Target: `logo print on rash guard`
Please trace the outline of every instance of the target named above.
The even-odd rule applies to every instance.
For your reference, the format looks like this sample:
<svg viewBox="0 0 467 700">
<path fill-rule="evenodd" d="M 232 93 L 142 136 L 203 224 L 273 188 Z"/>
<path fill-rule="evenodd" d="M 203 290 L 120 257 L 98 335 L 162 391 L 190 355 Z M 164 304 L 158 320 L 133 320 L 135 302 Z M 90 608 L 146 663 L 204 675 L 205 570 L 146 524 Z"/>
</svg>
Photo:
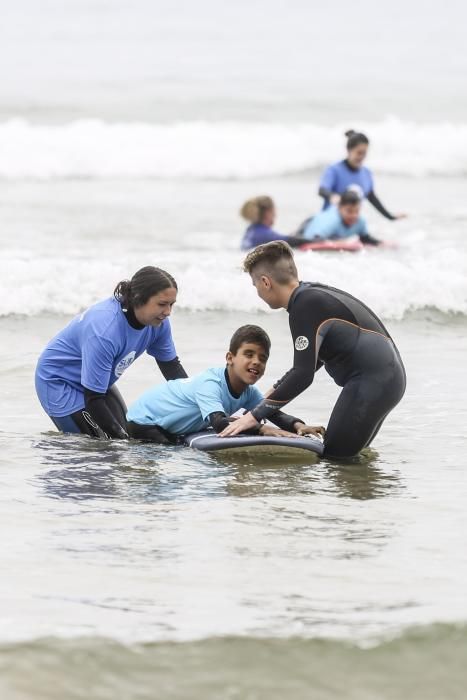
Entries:
<svg viewBox="0 0 467 700">
<path fill-rule="evenodd" d="M 301 351 L 306 349 L 309 345 L 309 341 L 307 337 L 303 336 L 298 336 L 295 341 L 295 348 L 297 351 Z"/>
<path fill-rule="evenodd" d="M 131 351 L 116 365 L 115 370 L 115 376 L 120 377 L 124 372 L 132 363 L 135 359 L 136 351 Z"/>
</svg>

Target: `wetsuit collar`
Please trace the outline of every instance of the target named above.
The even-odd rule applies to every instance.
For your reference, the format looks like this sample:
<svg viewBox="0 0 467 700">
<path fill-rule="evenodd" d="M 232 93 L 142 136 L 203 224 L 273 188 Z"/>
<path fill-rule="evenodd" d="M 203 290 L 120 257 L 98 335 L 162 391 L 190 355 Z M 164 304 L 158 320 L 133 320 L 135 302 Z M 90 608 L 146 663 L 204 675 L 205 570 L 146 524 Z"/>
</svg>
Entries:
<svg viewBox="0 0 467 700">
<path fill-rule="evenodd" d="M 138 321 L 135 315 L 134 311 L 132 307 L 125 309 L 122 305 L 122 311 L 128 323 L 133 329 L 137 330 L 141 330 L 146 327 Z"/>
<path fill-rule="evenodd" d="M 355 168 L 357 167 L 352 166 L 348 160 L 349 159 L 345 159 L 344 162 L 347 167 L 353 172 L 358 172 L 360 169 L 360 167 Z"/>
<path fill-rule="evenodd" d="M 225 368 L 225 377 L 227 385 L 229 392 L 234 398 L 238 399 L 241 395 L 241 393 L 238 393 L 234 391 L 231 385 L 229 377 L 227 368 Z"/>
<path fill-rule="evenodd" d="M 290 310 L 293 303 L 299 290 L 303 288 L 304 284 L 302 281 L 299 281 L 299 285 L 295 288 L 290 297 L 289 300 L 287 307 L 287 312 L 290 313 Z"/>
</svg>

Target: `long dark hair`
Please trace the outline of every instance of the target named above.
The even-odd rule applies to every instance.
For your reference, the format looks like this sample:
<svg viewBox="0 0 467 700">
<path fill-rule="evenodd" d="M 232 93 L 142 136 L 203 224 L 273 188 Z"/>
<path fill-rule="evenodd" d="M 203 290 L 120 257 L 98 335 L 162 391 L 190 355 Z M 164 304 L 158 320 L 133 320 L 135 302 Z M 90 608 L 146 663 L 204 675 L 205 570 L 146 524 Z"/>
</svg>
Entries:
<svg viewBox="0 0 467 700">
<path fill-rule="evenodd" d="M 114 291 L 114 297 L 122 304 L 123 308 L 137 308 L 145 305 L 151 297 L 168 288 L 178 289 L 175 279 L 167 272 L 159 268 L 151 266 L 146 266 L 137 271 L 130 280 L 123 280 L 118 283 Z"/>
<path fill-rule="evenodd" d="M 361 144 L 369 145 L 369 140 L 367 136 L 361 132 L 357 132 L 353 130 L 349 130 L 344 134 L 347 138 L 347 150 L 349 151 Z"/>
</svg>

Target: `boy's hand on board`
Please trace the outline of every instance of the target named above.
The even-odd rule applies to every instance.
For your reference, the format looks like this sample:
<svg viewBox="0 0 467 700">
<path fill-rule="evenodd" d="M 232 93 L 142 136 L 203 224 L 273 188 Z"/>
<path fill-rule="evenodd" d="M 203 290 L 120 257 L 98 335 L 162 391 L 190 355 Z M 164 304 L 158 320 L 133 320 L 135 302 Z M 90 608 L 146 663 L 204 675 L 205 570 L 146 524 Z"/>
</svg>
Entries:
<svg viewBox="0 0 467 700">
<path fill-rule="evenodd" d="M 298 437 L 296 433 L 294 433 L 284 430 L 277 428 L 275 428 L 272 426 L 265 425 L 260 428 L 259 434 L 264 436 L 281 437 L 294 438 Z"/>
<path fill-rule="evenodd" d="M 325 428 L 322 426 L 316 426 L 306 425 L 302 423 L 296 423 L 295 426 L 298 435 L 302 436 L 305 435 L 313 435 L 324 438 L 325 434 Z"/>
<path fill-rule="evenodd" d="M 250 411 L 249 412 L 228 425 L 219 435 L 221 437 L 229 437 L 233 436 L 250 429 L 258 426 L 258 422 L 253 416 Z"/>
</svg>

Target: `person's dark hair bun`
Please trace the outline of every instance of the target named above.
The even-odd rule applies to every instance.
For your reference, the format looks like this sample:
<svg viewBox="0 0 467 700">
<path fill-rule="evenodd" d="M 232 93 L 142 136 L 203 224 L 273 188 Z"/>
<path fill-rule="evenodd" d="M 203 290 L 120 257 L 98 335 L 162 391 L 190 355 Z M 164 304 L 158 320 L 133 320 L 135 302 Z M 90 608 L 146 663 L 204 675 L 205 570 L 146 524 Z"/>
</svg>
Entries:
<svg viewBox="0 0 467 700">
<path fill-rule="evenodd" d="M 347 138 L 347 150 L 351 150 L 357 146 L 361 144 L 369 145 L 368 137 L 364 134 L 360 132 L 357 132 L 353 130 L 348 130 L 345 134 Z"/>
<path fill-rule="evenodd" d="M 137 271 L 131 280 L 123 280 L 116 285 L 114 292 L 114 297 L 121 303 L 124 308 L 137 308 L 144 305 L 151 297 L 168 288 L 178 289 L 175 279 L 167 272 L 159 268 L 150 266 L 147 266 Z"/>
</svg>

